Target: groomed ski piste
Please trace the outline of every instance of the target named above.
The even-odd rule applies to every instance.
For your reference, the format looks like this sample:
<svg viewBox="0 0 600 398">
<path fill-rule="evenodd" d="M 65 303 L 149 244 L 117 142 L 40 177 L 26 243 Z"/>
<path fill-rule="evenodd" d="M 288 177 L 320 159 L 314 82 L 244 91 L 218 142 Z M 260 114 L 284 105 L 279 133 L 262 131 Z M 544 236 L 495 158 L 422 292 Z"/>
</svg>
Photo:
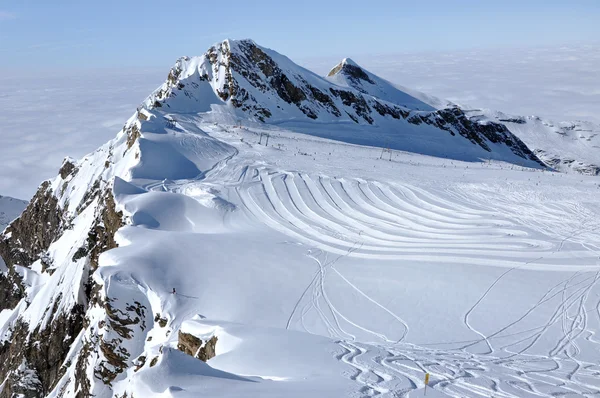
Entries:
<svg viewBox="0 0 600 398">
<path fill-rule="evenodd" d="M 61 207 L 78 215 L 70 229 L 49 247 L 54 263 L 51 274 L 43 271 L 39 263 L 20 271 L 27 286 L 27 301 L 0 314 L 0 338 L 5 339 L 18 314 L 32 326 L 47 324 L 51 315 L 45 308 L 54 299 L 67 309 L 83 294 L 76 286 L 82 270 L 73 256 L 84 243 L 95 209 L 92 205 L 79 211 L 94 181 L 100 179 L 111 187 L 116 206 L 128 222 L 116 234 L 118 247 L 103 253 L 93 277 L 113 312 L 125 315 L 134 303 L 139 317 L 123 340 L 106 325 L 112 321 L 100 306 L 90 306 L 86 328 L 77 336 L 65 364 L 65 371 L 49 397 L 75 396 L 79 388 L 78 362 L 87 361 L 86 373 L 96 397 L 421 397 L 589 397 L 600 395 L 600 179 L 591 176 L 558 173 L 530 161 L 525 168 L 512 153 L 499 148 L 496 157 L 477 161 L 475 149 L 464 156 L 468 161 L 389 149 L 386 140 L 378 141 L 377 129 L 340 123 L 285 121 L 270 124 L 246 119 L 242 113 L 214 103 L 200 112 L 145 105 L 131 118 L 116 138 L 77 163 L 77 172 L 51 181 L 52 192 L 60 192 Z M 103 359 L 104 351 L 77 358 L 86 343 L 118 340 L 117 349 L 127 354 L 127 368 L 106 385 L 94 378 L 94 367 Z M 216 355 L 205 363 L 176 349 L 180 331 L 206 340 L 216 335 Z M 364 133 L 370 145 L 358 145 L 356 137 Z M 459 144 L 448 153 L 464 151 Z M 131 140 L 132 125 L 139 134 Z"/>
</svg>

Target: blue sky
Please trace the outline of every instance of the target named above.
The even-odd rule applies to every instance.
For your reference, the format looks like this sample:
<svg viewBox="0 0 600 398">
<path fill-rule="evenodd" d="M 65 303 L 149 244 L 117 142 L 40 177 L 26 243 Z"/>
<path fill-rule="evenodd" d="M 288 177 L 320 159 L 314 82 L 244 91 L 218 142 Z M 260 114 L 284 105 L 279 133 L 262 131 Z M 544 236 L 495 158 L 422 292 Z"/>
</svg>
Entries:
<svg viewBox="0 0 600 398">
<path fill-rule="evenodd" d="M 48 69 L 107 67 L 167 67 L 180 55 L 199 55 L 213 43 L 225 38 L 252 38 L 260 44 L 274 49 L 295 59 L 325 56 L 354 56 L 362 54 L 450 51 L 475 48 L 546 46 L 600 41 L 600 0 L 460 1 L 391 1 L 270 1 L 174 1 L 46 1 L 36 0 L 0 1 L 0 69 L 23 68 L 39 69 L 41 65 Z"/>
</svg>

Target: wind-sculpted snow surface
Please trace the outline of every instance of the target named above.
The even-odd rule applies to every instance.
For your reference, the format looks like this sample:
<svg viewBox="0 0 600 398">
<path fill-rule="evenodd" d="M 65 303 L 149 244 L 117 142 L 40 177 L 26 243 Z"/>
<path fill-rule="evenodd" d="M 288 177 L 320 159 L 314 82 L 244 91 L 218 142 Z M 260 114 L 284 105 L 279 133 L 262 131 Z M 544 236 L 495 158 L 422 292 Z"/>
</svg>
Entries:
<svg viewBox="0 0 600 398">
<path fill-rule="evenodd" d="M 483 140 L 497 156 L 480 163 L 395 150 L 385 140 L 395 137 L 359 124 L 310 122 L 262 123 L 245 118 L 240 128 L 235 111 L 199 101 L 163 95 L 177 86 L 175 77 L 130 118 L 115 139 L 79 161 L 65 160 L 56 179 L 45 183 L 19 220 L 10 225 L 0 240 L 6 264 L 1 273 L 15 298 L 0 313 L 0 396 L 57 397 L 248 396 L 275 397 L 411 397 L 423 395 L 425 373 L 430 375 L 426 396 L 475 397 L 599 396 L 600 320 L 600 185 L 596 177 L 551 172 L 532 161 L 521 167 L 513 150 Z M 49 221 L 50 228 L 36 228 L 25 222 L 36 215 Z M 402 144 L 413 141 L 421 130 L 410 130 Z M 431 113 L 418 124 L 432 129 Z M 436 141 L 415 141 L 413 147 L 422 148 Z M 465 138 L 466 148 L 485 151 Z"/>
</svg>

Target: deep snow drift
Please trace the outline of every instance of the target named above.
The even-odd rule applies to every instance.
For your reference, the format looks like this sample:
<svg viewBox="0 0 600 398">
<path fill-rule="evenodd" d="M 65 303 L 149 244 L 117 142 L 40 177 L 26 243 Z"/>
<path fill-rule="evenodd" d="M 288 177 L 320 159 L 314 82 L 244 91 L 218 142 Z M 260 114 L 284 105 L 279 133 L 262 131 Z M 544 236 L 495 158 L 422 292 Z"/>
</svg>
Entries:
<svg viewBox="0 0 600 398">
<path fill-rule="evenodd" d="M 600 309 L 600 180 L 595 177 L 552 172 L 518 147 L 509 131 L 496 143 L 487 138 L 489 120 L 475 126 L 458 122 L 447 130 L 429 122 L 444 117 L 437 110 L 409 108 L 391 102 L 399 93 L 382 98 L 308 74 L 287 78 L 292 62 L 259 47 L 279 62 L 272 64 L 254 49 L 247 55 L 272 75 L 262 76 L 249 64 L 239 73 L 224 66 L 245 51 L 214 52 L 214 64 L 201 57 L 180 60 L 165 83 L 133 114 L 116 138 L 78 162 L 66 160 L 58 177 L 42 187 L 26 212 L 48 215 L 46 208 L 57 209 L 61 220 L 46 217 L 57 232 L 41 256 L 23 237 L 24 226 L 14 222 L 0 242 L 13 247 L 5 259 L 23 290 L 23 298 L 0 313 L 0 358 L 11 343 L 19 361 L 2 367 L 0 391 L 27 391 L 52 397 L 75 396 L 179 397 L 216 396 L 313 397 L 422 396 L 425 374 L 430 374 L 427 396 L 544 397 L 599 395 Z M 66 323 L 72 327 L 63 340 L 59 372 L 42 369 L 34 356 L 13 346 L 25 339 L 45 348 L 39 332 Z M 216 337 L 214 354 L 206 363 L 183 352 L 182 339 L 186 334 L 201 340 L 196 356 Z M 342 95 L 307 102 L 309 89 L 347 91 L 356 98 L 346 106 Z M 406 112 L 407 116 L 376 115 L 375 103 Z M 290 85 L 302 90 L 306 99 L 286 102 L 277 88 L 301 97 Z M 353 107 L 362 97 L 371 110 Z M 419 124 L 406 121 L 417 114 Z M 275 78 L 284 85 L 268 86 Z M 244 43 L 226 42 L 231 48 Z"/>
</svg>

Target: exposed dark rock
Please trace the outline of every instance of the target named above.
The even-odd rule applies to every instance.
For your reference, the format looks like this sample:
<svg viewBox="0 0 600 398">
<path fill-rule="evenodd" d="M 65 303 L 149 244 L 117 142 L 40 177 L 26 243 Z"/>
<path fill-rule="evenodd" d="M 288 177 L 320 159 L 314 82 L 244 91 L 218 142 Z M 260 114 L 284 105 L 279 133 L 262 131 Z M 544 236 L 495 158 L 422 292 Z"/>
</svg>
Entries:
<svg viewBox="0 0 600 398">
<path fill-rule="evenodd" d="M 0 234 L 0 254 L 9 268 L 16 264 L 28 267 L 39 258 L 41 254 L 47 250 L 51 243 L 55 241 L 61 234 L 63 226 L 62 218 L 63 212 L 58 203 L 57 199 L 50 190 L 50 184 L 47 180 L 40 187 L 23 213 L 7 227 L 4 234 Z"/>
<path fill-rule="evenodd" d="M 88 251 L 87 247 L 80 247 L 74 254 L 72 258 L 72 261 L 76 261 L 82 258 L 84 258 L 88 255 Z"/>
<path fill-rule="evenodd" d="M 137 140 L 141 137 L 141 133 L 136 123 L 134 123 L 126 130 L 127 136 L 127 148 L 130 149 Z"/>
<path fill-rule="evenodd" d="M 4 379 L 8 373 L 15 372 L 23 361 L 27 363 L 30 370 L 34 371 L 40 383 L 41 388 L 37 391 L 37 395 L 28 395 L 32 397 L 42 397 L 49 393 L 64 373 L 65 369 L 62 364 L 83 324 L 84 311 L 83 306 L 76 305 L 69 314 L 61 314 L 55 317 L 48 327 L 42 330 L 38 327 L 29 335 L 29 327 L 25 322 L 18 321 L 13 331 L 10 342 L 6 342 L 0 346 L 0 379 Z M 6 392 L 11 391 L 12 386 L 0 393 L 0 398 L 8 398 L 12 396 Z"/>
<path fill-rule="evenodd" d="M 90 342 L 86 341 L 83 345 L 77 360 L 76 367 L 76 371 L 78 375 L 81 375 L 81 377 L 77 377 L 74 382 L 75 388 L 78 392 L 76 395 L 76 398 L 86 398 L 91 397 L 91 384 L 89 380 L 85 375 L 87 374 L 87 360 L 91 352 L 92 348 Z"/>
<path fill-rule="evenodd" d="M 137 115 L 138 120 L 144 121 L 148 120 L 148 116 L 143 112 L 139 111 L 138 110 Z"/>
<path fill-rule="evenodd" d="M 307 98 L 304 92 L 293 84 L 285 74 L 281 73 L 270 80 L 270 84 L 284 101 L 298 105 Z"/>
<path fill-rule="evenodd" d="M 111 191 L 107 190 L 103 197 L 100 200 L 99 213 L 93 226 L 88 235 L 87 243 L 90 256 L 90 261 L 93 271 L 97 268 L 100 254 L 106 251 L 117 247 L 118 246 L 115 240 L 115 235 L 118 229 L 124 225 L 122 211 L 116 211 L 114 198 Z"/>
<path fill-rule="evenodd" d="M 8 374 L 16 375 L 21 364 L 26 362 L 31 375 L 35 375 L 41 386 L 33 396 L 30 392 L 20 392 L 28 396 L 42 397 L 49 393 L 68 368 L 63 363 L 75 339 L 87 323 L 84 315 L 88 303 L 77 304 L 71 309 L 61 309 L 62 295 L 57 295 L 46 310 L 50 313 L 50 322 L 46 328 L 37 327 L 33 332 L 29 333 L 28 325 L 18 320 L 9 341 L 0 346 L 0 379 L 3 380 Z M 14 264 L 29 266 L 36 260 L 41 259 L 43 270 L 48 270 L 53 263 L 46 253 L 51 243 L 60 237 L 67 223 L 62 219 L 63 213 L 58 204 L 58 200 L 52 193 L 48 184 L 44 182 L 23 214 L 8 227 L 0 242 L 1 253 L 9 268 L 8 272 L 0 275 L 0 307 L 13 308 L 24 295 L 19 276 L 14 271 Z M 96 267 L 100 253 L 117 246 L 113 236 L 123 224 L 122 213 L 116 211 L 114 199 L 110 190 L 100 191 L 100 182 L 96 181 L 84 203 L 84 207 L 92 203 L 97 199 L 99 204 L 94 222 L 86 246 L 79 248 L 73 256 L 73 262 L 89 256 L 89 260 L 84 266 Z M 145 327 L 143 315 L 144 309 L 138 302 L 125 308 L 136 316 L 131 317 L 116 310 L 107 310 L 110 327 L 120 336 L 131 336 L 127 326 L 135 322 Z M 81 281 L 88 302 L 96 300 L 99 287 L 85 276 Z M 82 371 L 82 379 L 74 381 L 81 387 L 78 397 L 88 397 L 90 385 Z M 7 386 L 0 394 L 0 398 L 8 397 L 20 387 L 9 379 Z M 85 355 L 79 358 L 76 365 L 79 369 L 85 370 Z M 125 356 L 119 346 L 115 348 L 115 356 Z M 103 342 L 105 350 L 109 350 L 112 342 Z"/>
<path fill-rule="evenodd" d="M 307 87 L 308 87 L 314 99 L 318 101 L 322 105 L 326 107 L 329 111 L 337 117 L 341 117 L 341 113 L 334 103 L 330 96 L 324 93 L 315 87 L 307 83 Z"/>
<path fill-rule="evenodd" d="M 161 317 L 161 315 L 157 313 L 155 316 L 154 321 L 155 322 L 159 324 L 159 326 L 163 328 L 166 327 L 168 321 L 167 318 Z"/>
<path fill-rule="evenodd" d="M 134 371 L 136 372 L 138 371 L 145 365 L 147 358 L 146 356 L 140 356 L 136 361 L 134 365 L 135 365 L 135 367 Z"/>
<path fill-rule="evenodd" d="M 71 159 L 69 158 L 65 158 L 61 167 L 59 171 L 60 176 L 63 180 L 67 178 L 70 174 L 76 175 L 78 170 L 77 170 L 75 165 Z"/>
<path fill-rule="evenodd" d="M 399 107 L 387 105 L 388 104 L 383 104 L 378 101 L 373 101 L 372 105 L 375 110 L 382 116 L 390 115 L 395 119 L 407 118 L 409 116 L 409 112 Z"/>
<path fill-rule="evenodd" d="M 100 337 L 97 344 L 105 359 L 98 364 L 94 369 L 94 374 L 97 379 L 110 386 L 116 377 L 127 369 L 130 365 L 129 361 L 131 354 L 123 347 L 122 342 L 133 337 L 133 331 L 131 326 L 138 325 L 143 331 L 146 327 L 145 320 L 145 315 L 146 307 L 137 301 L 132 304 L 127 303 L 124 310 L 117 308 L 112 304 L 115 300 L 107 299 L 104 303 L 104 309 L 107 316 L 107 323 L 100 325 L 107 333 Z M 110 338 L 108 337 L 111 331 L 115 332 L 118 337 Z"/>
<path fill-rule="evenodd" d="M 593 164 L 586 164 L 581 162 L 577 162 L 573 159 L 566 158 L 561 158 L 556 155 L 552 155 L 543 150 L 536 149 L 534 152 L 547 166 L 559 170 L 565 168 L 571 169 L 581 174 L 593 176 L 600 176 L 600 166 Z"/>
<path fill-rule="evenodd" d="M 191 334 L 179 331 L 178 336 L 178 349 L 187 354 L 205 362 L 214 357 L 215 356 L 216 344 L 218 340 L 216 336 L 211 337 L 208 341 L 204 342 L 197 337 Z"/>
<path fill-rule="evenodd" d="M 119 339 L 114 339 L 107 341 L 100 339 L 99 347 L 106 360 L 101 362 L 94 370 L 94 376 L 105 384 L 111 386 L 115 378 L 126 369 L 129 367 L 127 362 L 130 356 L 126 349 L 119 344 L 123 341 Z"/>
<path fill-rule="evenodd" d="M 0 393 L 0 396 L 24 398 L 36 398 L 40 396 L 39 393 L 43 388 L 36 371 L 29 368 L 27 363 L 23 363 L 21 367 L 12 372 L 8 376 L 7 384 L 3 387 L 6 389 Z"/>
<path fill-rule="evenodd" d="M 345 106 L 351 106 L 359 117 L 361 117 L 370 124 L 372 124 L 374 119 L 370 116 L 371 110 L 366 101 L 364 97 L 360 95 L 356 95 L 352 92 L 344 90 L 338 90 L 330 87 L 330 92 L 335 96 L 341 98 L 342 102 Z M 358 123 L 357 119 L 354 121 Z"/>
<path fill-rule="evenodd" d="M 510 118 L 506 119 L 498 119 L 498 121 L 508 123 L 525 124 L 527 123 L 525 119 L 521 118 Z"/>
<path fill-rule="evenodd" d="M 5 273 L 0 273 L 0 311 L 7 309 L 13 309 L 21 300 L 25 295 L 21 277 L 15 272 L 13 266 Z"/>
<path fill-rule="evenodd" d="M 371 84 L 375 84 L 371 78 L 367 74 L 367 73 L 358 66 L 351 64 L 347 62 L 343 62 L 339 64 L 329 72 L 328 76 L 333 76 L 338 73 L 342 73 L 348 77 L 353 83 L 358 83 L 362 80 L 367 82 Z"/>
<path fill-rule="evenodd" d="M 432 113 L 414 114 L 406 119 L 409 123 L 417 125 L 425 123 L 446 131 L 453 135 L 457 133 L 468 139 L 474 144 L 478 145 L 490 153 L 492 151 L 487 142 L 496 143 L 502 143 L 509 147 L 513 153 L 527 160 L 531 160 L 542 166 L 546 166 L 520 139 L 510 132 L 506 126 L 500 123 L 488 122 L 481 122 L 469 119 L 463 111 L 457 107 L 439 110 Z"/>
</svg>

